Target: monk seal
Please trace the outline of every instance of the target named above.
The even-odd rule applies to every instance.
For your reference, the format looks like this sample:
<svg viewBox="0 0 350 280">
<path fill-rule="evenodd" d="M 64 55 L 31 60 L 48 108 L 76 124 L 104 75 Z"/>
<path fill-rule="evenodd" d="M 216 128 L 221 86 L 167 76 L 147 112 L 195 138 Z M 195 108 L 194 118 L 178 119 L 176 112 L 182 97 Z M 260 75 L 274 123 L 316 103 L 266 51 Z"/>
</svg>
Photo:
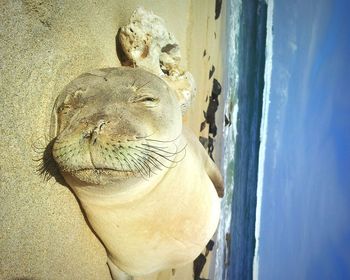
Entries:
<svg viewBox="0 0 350 280">
<path fill-rule="evenodd" d="M 219 222 L 220 202 L 216 189 L 221 193 L 223 184 L 220 173 L 192 132 L 182 125 L 181 105 L 176 95 L 166 82 L 157 76 L 140 68 L 119 67 L 94 70 L 80 76 L 67 85 L 58 97 L 53 110 L 51 132 L 54 136 L 51 154 L 64 178 L 78 198 L 89 222 L 107 250 L 108 262 L 113 279 L 127 279 L 127 275 L 134 276 L 146 275 L 158 271 L 183 265 L 192 261 L 199 255 L 214 233 Z"/>
</svg>

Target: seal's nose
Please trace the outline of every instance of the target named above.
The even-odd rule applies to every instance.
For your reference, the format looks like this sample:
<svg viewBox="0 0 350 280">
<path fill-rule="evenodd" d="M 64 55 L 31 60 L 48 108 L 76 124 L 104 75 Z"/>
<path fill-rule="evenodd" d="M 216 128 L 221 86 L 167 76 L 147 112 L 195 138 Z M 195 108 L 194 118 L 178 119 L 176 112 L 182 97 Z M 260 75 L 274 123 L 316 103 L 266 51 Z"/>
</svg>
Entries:
<svg viewBox="0 0 350 280">
<path fill-rule="evenodd" d="M 96 144 L 98 135 L 102 131 L 106 124 L 106 121 L 102 120 L 99 120 L 95 126 L 94 127 L 94 128 L 84 133 L 84 138 L 89 138 L 91 144 Z"/>
</svg>

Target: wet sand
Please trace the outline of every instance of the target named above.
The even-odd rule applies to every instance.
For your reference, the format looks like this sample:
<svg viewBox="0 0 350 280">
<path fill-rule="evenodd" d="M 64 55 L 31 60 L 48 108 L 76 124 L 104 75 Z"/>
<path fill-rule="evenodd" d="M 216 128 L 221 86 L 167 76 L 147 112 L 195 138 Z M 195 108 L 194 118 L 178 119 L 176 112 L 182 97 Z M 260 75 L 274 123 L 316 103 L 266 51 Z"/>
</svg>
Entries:
<svg viewBox="0 0 350 280">
<path fill-rule="evenodd" d="M 119 27 L 126 24 L 133 10 L 141 5 L 165 19 L 168 30 L 174 34 L 180 44 L 182 55 L 182 65 L 193 74 L 197 84 L 198 94 L 184 121 L 203 141 L 206 145 L 214 143 L 213 158 L 220 164 L 222 109 L 223 91 L 215 101 L 210 98 L 215 78 L 222 85 L 223 73 L 223 41 L 225 21 L 225 8 L 224 3 L 219 16 L 215 20 L 215 0 L 178 1 L 49 1 L 27 0 L 25 1 L 5 1 L 0 5 L 1 35 L 0 57 L 1 101 L 1 128 L 0 201 L 0 279 L 110 279 L 104 248 L 87 225 L 75 198 L 69 189 L 52 179 L 47 182 L 36 172 L 38 155 L 33 146 L 44 148 L 49 131 L 51 111 L 56 97 L 65 84 L 83 72 L 96 68 L 120 66 L 116 52 L 115 37 Z M 174 271 L 170 270 L 143 279 L 193 279 L 193 263 Z M 209 137 L 210 124 L 213 120 L 214 115 L 218 133 L 212 142 Z M 208 278 L 212 252 L 210 252 L 200 278 Z M 220 104 L 215 108 L 216 101 Z"/>
</svg>

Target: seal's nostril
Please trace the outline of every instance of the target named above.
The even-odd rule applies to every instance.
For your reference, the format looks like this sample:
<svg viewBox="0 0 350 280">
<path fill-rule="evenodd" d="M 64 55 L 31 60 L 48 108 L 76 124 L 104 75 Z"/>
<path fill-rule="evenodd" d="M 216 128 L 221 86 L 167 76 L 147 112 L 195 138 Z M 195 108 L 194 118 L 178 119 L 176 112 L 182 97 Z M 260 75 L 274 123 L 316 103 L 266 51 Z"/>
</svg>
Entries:
<svg viewBox="0 0 350 280">
<path fill-rule="evenodd" d="M 100 131 L 101 131 L 104 126 L 105 126 L 106 122 L 104 120 L 100 120 L 97 124 L 96 129 Z"/>
<path fill-rule="evenodd" d="M 83 139 L 84 138 L 87 139 L 85 138 L 90 138 L 92 133 L 91 131 L 87 131 L 89 132 L 85 132 L 83 135 Z"/>
</svg>

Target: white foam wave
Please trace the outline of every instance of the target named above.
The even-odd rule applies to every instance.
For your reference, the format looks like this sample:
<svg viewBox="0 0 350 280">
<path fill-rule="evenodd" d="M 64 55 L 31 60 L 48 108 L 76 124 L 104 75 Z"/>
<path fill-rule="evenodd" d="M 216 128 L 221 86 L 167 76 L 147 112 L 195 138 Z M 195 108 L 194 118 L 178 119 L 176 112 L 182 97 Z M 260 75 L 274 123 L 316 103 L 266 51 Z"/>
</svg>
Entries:
<svg viewBox="0 0 350 280">
<path fill-rule="evenodd" d="M 265 82 L 263 94 L 263 104 L 262 117 L 260 131 L 260 138 L 259 161 L 258 174 L 257 197 L 256 216 L 255 233 L 255 237 L 256 241 L 253 265 L 253 280 L 259 280 L 259 256 L 260 236 L 260 232 L 261 212 L 262 206 L 263 186 L 264 174 L 265 156 L 266 144 L 268 133 L 268 126 L 269 106 L 270 102 L 271 80 L 272 69 L 273 55 L 273 35 L 272 31 L 273 27 L 273 20 L 274 0 L 265 0 L 268 6 L 267 17 L 267 26 L 266 49 L 266 54 L 265 69 L 264 80 Z"/>
<path fill-rule="evenodd" d="M 225 196 L 222 201 L 221 208 L 220 224 L 218 228 L 215 256 L 215 268 L 213 273 L 210 277 L 210 279 L 227 279 L 227 269 L 225 269 L 226 265 L 228 262 L 228 251 L 226 238 L 226 234 L 230 233 L 232 196 L 234 186 L 228 184 L 227 171 L 228 164 L 234 157 L 234 150 L 237 133 L 237 126 L 238 104 L 231 104 L 235 98 L 238 84 L 238 42 L 240 23 L 239 25 L 241 6 L 241 0 L 228 1 L 227 10 L 228 8 L 228 18 L 227 27 L 229 31 L 227 35 L 229 41 L 226 55 L 227 61 L 227 72 L 226 81 L 224 85 L 225 97 L 225 115 L 230 116 L 232 125 L 224 128 L 224 143 L 222 168 L 225 184 Z"/>
</svg>

